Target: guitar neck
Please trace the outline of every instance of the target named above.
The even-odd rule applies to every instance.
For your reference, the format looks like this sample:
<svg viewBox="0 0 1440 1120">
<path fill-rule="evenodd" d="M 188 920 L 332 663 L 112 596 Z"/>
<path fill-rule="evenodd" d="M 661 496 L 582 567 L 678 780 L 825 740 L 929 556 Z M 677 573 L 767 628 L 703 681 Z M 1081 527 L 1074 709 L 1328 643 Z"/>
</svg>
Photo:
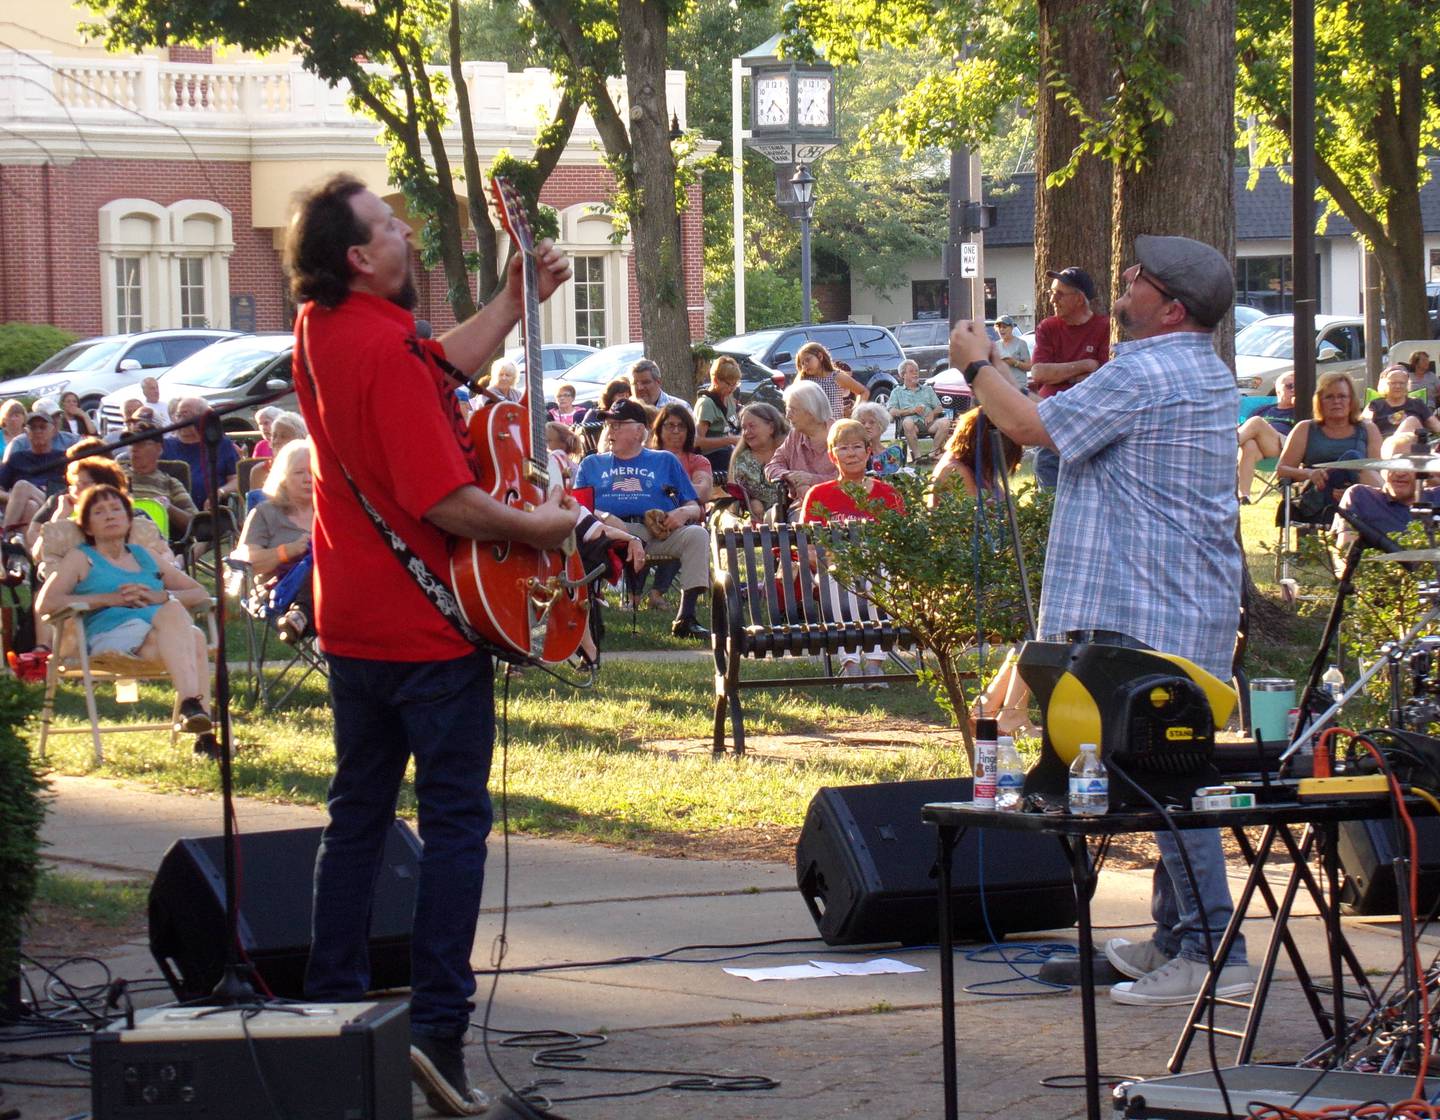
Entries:
<svg viewBox="0 0 1440 1120">
<path fill-rule="evenodd" d="M 522 269 L 524 304 L 522 328 L 522 340 L 525 359 L 526 399 L 531 435 L 530 446 L 532 463 L 536 469 L 544 471 L 548 462 L 544 427 L 546 422 L 537 271 L 532 253 L 522 251 Z"/>
</svg>

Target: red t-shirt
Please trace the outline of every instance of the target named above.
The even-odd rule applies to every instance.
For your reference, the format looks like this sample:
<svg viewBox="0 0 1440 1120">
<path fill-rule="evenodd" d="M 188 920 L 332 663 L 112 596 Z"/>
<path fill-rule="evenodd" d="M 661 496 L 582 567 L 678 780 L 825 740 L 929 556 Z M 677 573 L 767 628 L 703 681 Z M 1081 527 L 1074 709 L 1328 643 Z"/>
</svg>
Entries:
<svg viewBox="0 0 1440 1120">
<path fill-rule="evenodd" d="M 870 510 L 859 505 L 839 480 L 821 482 L 810 488 L 802 503 L 801 522 L 827 524 L 852 520 L 876 520 Z M 868 502 L 880 502 L 889 509 L 904 514 L 903 500 L 893 487 L 881 480 L 872 480 L 873 484 L 868 496 Z"/>
<path fill-rule="evenodd" d="M 403 662 L 455 659 L 474 651 L 416 585 L 356 499 L 344 472 L 387 522 L 439 577 L 449 579 L 449 537 L 422 516 L 444 497 L 477 479 L 470 442 L 454 393 L 429 355 L 445 353 L 437 341 L 415 339 L 413 315 L 388 301 L 365 293 L 352 293 L 334 310 L 306 303 L 297 315 L 294 384 L 313 445 L 315 596 L 317 630 L 323 651 L 340 656 Z M 298 354 L 303 345 L 320 399 L 316 400 Z"/>
<path fill-rule="evenodd" d="M 1106 314 L 1093 314 L 1085 323 L 1073 326 L 1058 316 L 1047 317 L 1037 326 L 1034 351 L 1032 357 L 1032 363 L 1061 363 L 1090 359 L 1103 366 L 1109 358 L 1110 319 Z M 1079 378 L 1057 384 L 1043 384 L 1036 387 L 1038 397 L 1047 398 L 1072 386 Z"/>
</svg>

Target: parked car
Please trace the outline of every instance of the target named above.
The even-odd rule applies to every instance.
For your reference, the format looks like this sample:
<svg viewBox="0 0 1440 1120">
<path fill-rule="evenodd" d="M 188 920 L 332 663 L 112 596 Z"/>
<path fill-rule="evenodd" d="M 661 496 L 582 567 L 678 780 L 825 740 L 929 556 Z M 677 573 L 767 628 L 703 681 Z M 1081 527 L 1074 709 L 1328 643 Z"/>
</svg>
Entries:
<svg viewBox="0 0 1440 1120">
<path fill-rule="evenodd" d="M 610 380 L 622 376 L 634 362 L 644 356 L 643 344 L 636 342 L 627 342 L 604 348 L 588 355 L 564 371 L 552 374 L 547 370 L 544 379 L 546 405 L 554 404 L 556 391 L 561 384 L 571 384 L 576 390 L 577 405 L 595 406 L 603 389 Z"/>
<path fill-rule="evenodd" d="M 1237 333 L 1262 318 L 1267 317 L 1268 312 L 1250 305 L 1237 303 L 1233 308 L 1235 327 Z"/>
<path fill-rule="evenodd" d="M 740 408 L 755 401 L 770 403 L 784 412 L 783 391 L 793 379 L 793 373 L 789 375 L 764 365 L 749 354 L 742 351 L 719 350 L 716 352 L 735 359 L 741 370 L 741 380 L 735 394 L 735 399 Z"/>
<path fill-rule="evenodd" d="M 1293 314 L 1270 315 L 1258 320 L 1238 333 L 1235 340 L 1237 385 L 1242 395 L 1273 396 L 1275 382 L 1279 375 L 1294 370 L 1294 325 Z M 1351 373 L 1364 368 L 1365 345 L 1363 320 L 1357 317 L 1317 315 L 1315 319 L 1317 364 L 1322 372 L 1336 370 Z M 1386 344 L 1382 333 L 1381 346 Z"/>
<path fill-rule="evenodd" d="M 74 392 L 79 395 L 82 408 L 93 414 L 106 394 L 136 382 L 145 376 L 159 376 L 176 364 L 220 340 L 238 337 L 238 332 L 215 329 L 176 329 L 149 331 L 89 338 L 72 344 L 44 361 L 28 374 L 0 383 L 0 393 L 6 396 L 32 399 L 45 396 L 58 398 L 64 392 Z"/>
<path fill-rule="evenodd" d="M 850 365 L 857 380 L 869 390 L 871 400 L 883 403 L 898 383 L 897 369 L 904 355 L 894 335 L 886 327 L 847 323 L 830 323 L 807 326 L 800 325 L 762 330 L 728 338 L 716 344 L 717 351 L 746 353 L 762 365 L 783 373 L 789 378 L 795 375 L 795 354 L 807 341 L 817 341 L 826 347 L 836 361 L 844 361 Z"/>
<path fill-rule="evenodd" d="M 974 406 L 973 394 L 961 371 L 948 367 L 926 380 L 928 384 L 933 388 L 947 414 L 956 418 Z"/>
<path fill-rule="evenodd" d="M 294 336 L 289 331 L 236 337 L 219 342 L 177 364 L 159 377 L 161 396 L 167 402 L 176 398 L 200 397 L 216 408 L 252 396 L 292 386 L 291 358 Z M 122 407 L 126 399 L 142 396 L 136 383 L 106 395 L 100 406 L 101 431 L 109 431 L 122 427 Z M 253 410 L 243 410 L 226 416 L 222 425 L 229 431 L 254 430 Z M 273 403 L 287 410 L 297 410 L 298 403 L 293 391 Z"/>
<path fill-rule="evenodd" d="M 905 357 L 916 361 L 920 368 L 922 379 L 938 373 L 950 366 L 949 355 L 950 323 L 944 319 L 925 319 L 899 324 L 889 328 L 901 346 Z M 998 330 L 993 319 L 986 322 L 987 333 L 993 342 L 999 338 Z"/>
<path fill-rule="evenodd" d="M 588 356 L 599 352 L 596 347 L 575 343 L 541 344 L 541 355 L 543 375 L 548 378 L 554 375 L 558 375 L 569 369 Z M 525 355 L 523 347 L 513 347 L 505 351 L 504 358 L 514 362 L 523 375 L 525 369 Z"/>
<path fill-rule="evenodd" d="M 1431 335 L 1432 338 L 1440 339 L 1440 282 L 1431 282 L 1426 284 L 1426 296 Z"/>
</svg>

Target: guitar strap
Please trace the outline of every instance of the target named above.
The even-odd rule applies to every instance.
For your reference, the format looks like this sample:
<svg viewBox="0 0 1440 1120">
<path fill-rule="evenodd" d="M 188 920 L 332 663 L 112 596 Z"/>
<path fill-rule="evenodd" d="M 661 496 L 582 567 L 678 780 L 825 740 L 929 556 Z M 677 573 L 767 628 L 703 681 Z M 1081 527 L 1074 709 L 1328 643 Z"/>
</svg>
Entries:
<svg viewBox="0 0 1440 1120">
<path fill-rule="evenodd" d="M 447 622 L 468 642 L 494 657 L 506 660 L 528 662 L 529 658 L 504 650 L 483 638 L 464 618 L 447 582 L 432 570 L 429 566 L 389 524 L 361 491 L 339 456 L 338 449 L 331 440 L 332 448 L 344 476 L 357 501 L 395 557 L 420 590 Z M 318 391 L 308 362 L 308 338 L 309 316 L 307 311 L 302 327 L 303 339 L 299 349 L 300 365 L 318 409 Z M 421 352 L 417 340 L 415 351 L 418 358 Z"/>
</svg>

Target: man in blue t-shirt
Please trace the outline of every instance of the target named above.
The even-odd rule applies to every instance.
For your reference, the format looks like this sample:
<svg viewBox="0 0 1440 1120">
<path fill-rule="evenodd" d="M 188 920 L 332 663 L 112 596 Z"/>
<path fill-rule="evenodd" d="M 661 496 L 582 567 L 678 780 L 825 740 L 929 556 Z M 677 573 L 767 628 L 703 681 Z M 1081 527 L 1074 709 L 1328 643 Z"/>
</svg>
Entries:
<svg viewBox="0 0 1440 1120">
<path fill-rule="evenodd" d="M 602 414 L 609 432 L 611 453 L 592 455 L 581 462 L 576 477 L 575 490 L 593 490 L 595 515 L 608 524 L 620 526 L 643 543 L 647 560 L 680 559 L 681 606 L 671 630 L 675 636 L 706 639 L 710 632 L 696 622 L 696 605 L 709 580 L 709 537 L 703 523 L 703 508 L 679 459 L 669 452 L 644 448 L 648 413 L 637 401 L 618 401 L 610 411 Z"/>
<path fill-rule="evenodd" d="M 67 464 L 64 453 L 54 446 L 55 427 L 48 413 L 33 411 L 27 417 L 25 435 L 28 443 L 22 447 L 11 447 L 0 465 L 0 498 L 5 501 L 4 526 L 6 530 L 22 528 L 28 524 L 48 498 L 62 491 L 66 485 L 64 471 Z"/>
<path fill-rule="evenodd" d="M 190 471 L 190 493 L 198 510 L 209 510 L 209 488 L 208 457 L 198 424 L 192 424 L 165 438 L 163 456 L 167 460 L 179 460 L 187 463 Z M 237 474 L 240 455 L 237 446 L 227 437 L 222 437 L 218 447 L 217 472 L 220 499 L 236 491 L 238 480 Z M 178 404 L 173 421 L 178 423 L 199 418 L 210 409 L 202 398 L 185 398 Z"/>
</svg>

